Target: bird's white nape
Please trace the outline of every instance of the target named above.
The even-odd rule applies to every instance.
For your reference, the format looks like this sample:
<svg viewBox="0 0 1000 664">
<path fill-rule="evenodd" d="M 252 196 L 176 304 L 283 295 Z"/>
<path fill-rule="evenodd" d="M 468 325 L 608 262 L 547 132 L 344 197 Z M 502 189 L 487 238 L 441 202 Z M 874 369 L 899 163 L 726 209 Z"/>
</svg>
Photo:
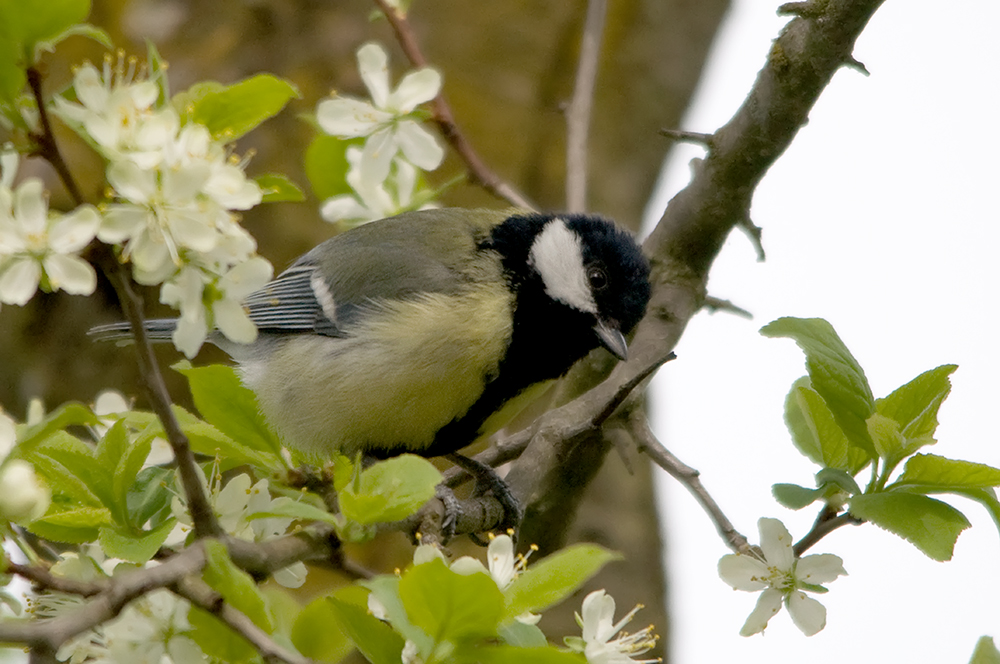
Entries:
<svg viewBox="0 0 1000 664">
<path fill-rule="evenodd" d="M 597 313 L 597 306 L 592 294 L 583 257 L 583 248 L 580 236 L 568 227 L 564 219 L 556 217 L 547 222 L 532 244 L 529 255 L 528 263 L 539 273 L 545 286 L 545 292 L 552 298 L 579 310 L 590 313 Z"/>
</svg>

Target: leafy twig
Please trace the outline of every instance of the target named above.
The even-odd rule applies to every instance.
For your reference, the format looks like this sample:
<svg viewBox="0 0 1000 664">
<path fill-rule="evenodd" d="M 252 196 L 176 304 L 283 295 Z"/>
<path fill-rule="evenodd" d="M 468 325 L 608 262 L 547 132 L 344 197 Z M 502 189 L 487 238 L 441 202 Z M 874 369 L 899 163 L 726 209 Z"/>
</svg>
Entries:
<svg viewBox="0 0 1000 664">
<path fill-rule="evenodd" d="M 794 545 L 793 549 L 796 556 L 800 556 L 824 537 L 839 528 L 848 525 L 858 525 L 864 522 L 848 512 L 838 513 L 837 509 L 827 506 L 818 516 L 813 525 L 812 529 L 798 542 Z"/>
<path fill-rule="evenodd" d="M 492 171 L 478 155 L 457 125 L 452 111 L 443 94 L 439 93 L 432 102 L 433 118 L 445 140 L 449 143 L 466 165 L 470 182 L 483 188 L 490 193 L 518 207 L 533 210 L 534 206 L 521 194 Z M 378 8 L 385 16 L 393 30 L 402 49 L 414 67 L 427 67 L 427 62 L 418 44 L 414 33 L 407 19 L 385 0 L 373 0 Z"/>
<path fill-rule="evenodd" d="M 566 111 L 567 132 L 566 183 L 567 210 L 571 212 L 582 212 L 586 210 L 587 170 L 587 140 L 599 61 L 600 48 L 607 6 L 606 0 L 589 0 L 582 39 L 573 95 Z"/>
</svg>

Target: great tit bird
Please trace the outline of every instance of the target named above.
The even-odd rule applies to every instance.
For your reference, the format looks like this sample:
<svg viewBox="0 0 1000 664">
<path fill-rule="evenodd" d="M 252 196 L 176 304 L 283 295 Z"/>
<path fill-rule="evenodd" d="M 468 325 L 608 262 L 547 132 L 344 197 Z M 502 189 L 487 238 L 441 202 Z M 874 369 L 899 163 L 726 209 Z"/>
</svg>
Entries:
<svg viewBox="0 0 1000 664">
<path fill-rule="evenodd" d="M 502 428 L 529 400 L 535 386 L 559 377 L 588 352 L 602 346 L 623 360 L 627 353 L 625 337 L 642 318 L 650 295 L 649 265 L 631 235 L 596 215 L 453 209 L 438 209 L 407 213 L 354 228 L 318 245 L 243 303 L 260 332 L 256 341 L 247 345 L 232 343 L 217 333 L 208 339 L 236 359 L 244 383 L 256 393 L 262 412 L 284 442 L 316 460 L 328 459 L 334 452 L 383 458 L 407 452 L 429 457 L 453 453 L 481 437 Z M 147 322 L 152 339 L 169 339 L 175 325 L 172 319 Z M 119 324 L 95 329 L 99 337 L 127 329 Z"/>
</svg>

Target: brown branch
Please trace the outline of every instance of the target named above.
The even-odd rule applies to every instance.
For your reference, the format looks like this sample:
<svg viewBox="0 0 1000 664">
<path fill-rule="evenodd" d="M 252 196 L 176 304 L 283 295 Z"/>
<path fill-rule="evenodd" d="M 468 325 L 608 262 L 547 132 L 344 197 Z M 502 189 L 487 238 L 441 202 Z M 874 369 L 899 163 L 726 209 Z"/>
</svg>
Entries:
<svg viewBox="0 0 1000 664">
<path fill-rule="evenodd" d="M 640 451 L 646 454 L 661 468 L 680 482 L 695 498 L 715 524 L 718 532 L 728 547 L 738 553 L 749 553 L 750 546 L 745 536 L 738 532 L 701 482 L 699 471 L 685 464 L 662 445 L 652 432 L 645 419 L 633 418 L 630 421 L 630 431 Z"/>
<path fill-rule="evenodd" d="M 846 525 L 859 525 L 865 521 L 852 515 L 848 512 L 841 513 L 835 508 L 826 506 L 817 517 L 812 528 L 793 548 L 795 555 L 799 557 L 828 534 Z"/>
<path fill-rule="evenodd" d="M 474 150 L 468 140 L 458 127 L 451 109 L 443 94 L 439 93 L 432 102 L 433 119 L 442 135 L 466 165 L 469 180 L 472 184 L 480 186 L 493 195 L 504 200 L 517 207 L 534 210 L 535 206 L 526 198 L 492 171 Z M 385 0 L 373 0 L 377 7 L 386 17 L 403 51 L 413 66 L 418 68 L 429 66 L 421 50 L 408 20 Z"/>
<path fill-rule="evenodd" d="M 197 472 L 194 457 L 187 438 L 181 429 L 171 408 L 172 403 L 146 331 L 142 312 L 143 302 L 133 287 L 133 282 L 126 268 L 117 258 L 109 246 L 95 241 L 88 250 L 88 258 L 106 274 L 115 289 L 123 313 L 130 324 L 140 376 L 153 410 L 161 420 L 168 442 L 173 449 L 196 536 L 200 537 L 217 536 L 224 534 L 217 522 Z M 85 201 L 60 151 L 53 132 L 43 94 L 41 73 L 33 67 L 29 67 L 27 73 L 30 87 L 38 108 L 42 133 L 31 135 L 37 147 L 35 153 L 53 166 L 76 205 L 82 205 Z"/>
<path fill-rule="evenodd" d="M 703 307 L 713 313 L 720 311 L 724 311 L 744 318 L 753 319 L 753 314 L 747 310 L 740 307 L 729 300 L 709 296 L 705 296 L 703 303 Z"/>
<path fill-rule="evenodd" d="M 658 132 L 663 136 L 678 141 L 699 144 L 711 149 L 712 145 L 713 135 L 709 134 L 682 130 L 662 128 Z"/>
<path fill-rule="evenodd" d="M 278 645 L 271 636 L 255 624 L 244 614 L 223 601 L 222 597 L 203 581 L 197 577 L 189 576 L 178 581 L 171 589 L 178 595 L 186 599 L 194 605 L 212 614 L 251 644 L 268 664 L 310 664 L 315 661 Z"/>
<path fill-rule="evenodd" d="M 567 211 L 572 212 L 584 212 L 587 208 L 587 143 L 601 43 L 607 6 L 606 0 L 589 0 L 576 75 L 573 95 L 566 111 L 567 132 L 566 183 Z"/>
<path fill-rule="evenodd" d="M 86 582 L 54 575 L 46 567 L 8 562 L 6 572 L 18 575 L 32 582 L 37 588 L 85 597 L 89 597 L 99 594 L 107 589 L 107 584 L 100 581 Z"/>
</svg>

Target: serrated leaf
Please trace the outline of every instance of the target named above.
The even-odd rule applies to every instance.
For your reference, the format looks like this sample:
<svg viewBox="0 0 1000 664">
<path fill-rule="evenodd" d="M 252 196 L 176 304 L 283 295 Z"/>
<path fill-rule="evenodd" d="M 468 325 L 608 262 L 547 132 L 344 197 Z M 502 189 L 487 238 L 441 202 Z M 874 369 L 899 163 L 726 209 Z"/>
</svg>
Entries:
<svg viewBox="0 0 1000 664">
<path fill-rule="evenodd" d="M 305 200 L 305 195 L 301 188 L 285 175 L 278 173 L 261 174 L 254 178 L 263 195 L 262 202 L 266 203 L 281 202 L 301 202 Z"/>
<path fill-rule="evenodd" d="M 561 601 L 574 592 L 609 562 L 622 559 L 620 554 L 592 544 L 576 544 L 561 550 L 532 565 L 511 582 L 503 594 L 505 602 L 503 621 L 508 622 L 524 613 L 541 611 Z"/>
<path fill-rule="evenodd" d="M 792 510 L 798 510 L 803 508 L 822 498 L 824 494 L 823 489 L 809 489 L 795 484 L 779 483 L 772 486 L 772 494 L 778 503 Z"/>
<path fill-rule="evenodd" d="M 65 30 L 49 39 L 38 42 L 35 46 L 35 59 L 37 60 L 43 51 L 49 52 L 53 52 L 56 46 L 69 37 L 80 36 L 94 41 L 103 46 L 110 51 L 114 49 L 114 45 L 108 33 L 101 29 L 88 23 L 80 23 L 70 26 Z"/>
<path fill-rule="evenodd" d="M 353 650 L 354 646 L 347 633 L 341 626 L 338 615 L 327 597 L 320 597 L 306 605 L 299 613 L 291 630 L 290 637 L 295 648 L 304 656 L 321 662 L 339 662 Z M 340 592 L 334 595 L 346 602 Z M 358 590 L 357 585 L 350 589 Z"/>
<path fill-rule="evenodd" d="M 259 74 L 234 84 L 209 90 L 207 86 L 199 89 L 196 99 L 184 100 L 193 106 L 192 119 L 208 128 L 213 138 L 228 141 L 236 140 L 266 120 L 280 112 L 291 99 L 300 97 L 297 88 L 288 81 L 269 74 Z"/>
<path fill-rule="evenodd" d="M 226 602 L 242 612 L 256 625 L 268 633 L 273 629 L 265 607 L 264 599 L 252 578 L 232 562 L 224 545 L 214 540 L 204 540 L 206 564 L 203 574 L 204 581 L 220 594 Z"/>
<path fill-rule="evenodd" d="M 349 164 L 346 157 L 346 149 L 353 144 L 360 144 L 362 141 L 346 141 L 320 132 L 308 146 L 305 155 L 305 172 L 314 194 L 321 201 L 334 196 L 351 193 L 352 189 L 346 180 Z"/>
<path fill-rule="evenodd" d="M 132 523 L 130 519 L 130 513 L 127 508 L 129 494 L 136 482 L 137 477 L 151 451 L 152 436 L 141 435 L 134 440 L 120 457 L 114 471 L 113 480 L 113 488 L 114 500 L 122 515 L 122 521 L 137 528 L 143 526 L 143 521 Z"/>
<path fill-rule="evenodd" d="M 960 533 L 971 525 L 966 517 L 955 508 L 943 502 L 922 495 L 898 492 L 883 493 L 853 496 L 848 503 L 851 514 L 874 524 L 905 539 L 934 560 L 946 561 L 951 559 L 955 543 Z"/>
<path fill-rule="evenodd" d="M 171 468 L 152 467 L 144 469 L 139 472 L 134 483 L 129 487 L 126 502 L 130 516 L 130 521 L 134 524 L 142 525 L 169 510 L 171 500 L 174 495 L 171 490 L 174 476 L 174 472 Z"/>
<path fill-rule="evenodd" d="M 950 375 L 957 369 L 957 365 L 943 365 L 921 374 L 886 397 L 876 401 L 876 408 L 878 412 L 898 422 L 902 433 L 908 441 L 907 452 L 911 453 L 923 445 L 934 443 L 934 434 L 938 425 L 937 416 L 941 404 L 947 397 L 951 388 Z"/>
<path fill-rule="evenodd" d="M 77 544 L 97 540 L 99 533 L 99 527 L 111 524 L 111 513 L 104 507 L 80 507 L 63 511 L 51 513 L 27 525 L 29 531 L 47 540 L 54 542 Z"/>
<path fill-rule="evenodd" d="M 863 370 L 829 323 L 821 318 L 806 319 L 788 317 L 775 320 L 761 329 L 761 334 L 768 337 L 785 337 L 793 339 L 805 353 L 807 369 L 813 389 L 822 396 L 838 424 L 852 443 L 861 447 L 873 457 L 876 453 L 864 422 L 875 410 L 874 398 Z"/>
<path fill-rule="evenodd" d="M 266 424 L 254 394 L 241 383 L 233 368 L 221 365 L 211 365 L 203 367 L 193 367 L 184 362 L 173 367 L 188 379 L 190 389 L 196 406 L 206 421 L 235 441 L 255 450 L 267 452 L 280 457 L 281 443 Z"/>
<path fill-rule="evenodd" d="M 101 423 L 88 406 L 75 402 L 67 402 L 58 407 L 46 416 L 42 422 L 32 426 L 18 427 L 18 444 L 13 452 L 12 456 L 23 458 L 35 447 L 57 432 L 61 431 L 71 426 L 93 426 Z"/>
<path fill-rule="evenodd" d="M 62 494 L 83 505 L 94 507 L 103 507 L 111 498 L 111 477 L 106 478 L 103 495 L 99 495 L 91 489 L 90 483 L 101 484 L 101 480 L 95 480 L 93 476 L 101 474 L 89 456 L 79 455 L 63 450 L 58 459 L 42 452 L 37 452 L 31 456 L 30 460 L 36 470 L 54 491 Z M 87 475 L 88 479 L 81 478 L 81 474 Z"/>
<path fill-rule="evenodd" d="M 346 487 L 339 495 L 340 507 L 345 518 L 360 524 L 398 521 L 414 513 L 435 495 L 435 486 L 441 481 L 441 473 L 428 461 L 421 457 L 407 454 L 377 463 L 362 472 L 356 489 L 352 486 Z"/>
<path fill-rule="evenodd" d="M 984 636 L 978 640 L 969 664 L 1000 664 L 1000 650 L 997 649 L 992 637 Z"/>
<path fill-rule="evenodd" d="M 170 519 L 165 521 L 157 527 L 148 531 L 133 531 L 112 526 L 100 527 L 98 539 L 103 551 L 108 557 L 121 559 L 138 564 L 143 564 L 149 561 L 157 552 L 171 532 L 176 520 Z"/>
<path fill-rule="evenodd" d="M 785 406 L 785 422 L 797 449 L 813 462 L 825 467 L 845 470 L 853 474 L 865 467 L 871 460 L 865 449 L 852 445 L 837 422 L 823 398 L 812 388 L 808 377 L 802 377 L 794 383 L 786 399 Z"/>
<path fill-rule="evenodd" d="M 974 462 L 951 459 L 931 454 L 919 454 L 908 459 L 903 473 L 893 485 L 917 485 L 943 490 L 993 487 L 1000 486 L 1000 469 Z"/>
<path fill-rule="evenodd" d="M 369 614 L 365 608 L 332 597 L 327 600 L 330 604 L 340 626 L 347 634 L 364 657 L 373 664 L 399 664 L 404 643 L 403 638 L 397 634 L 387 625 Z"/>
<path fill-rule="evenodd" d="M 403 574 L 399 583 L 399 594 L 411 622 L 439 642 L 444 640 L 458 642 L 496 637 L 498 624 L 503 613 L 504 599 L 492 578 L 485 574 L 460 575 L 452 571 L 440 559 L 412 567 Z"/>
</svg>

